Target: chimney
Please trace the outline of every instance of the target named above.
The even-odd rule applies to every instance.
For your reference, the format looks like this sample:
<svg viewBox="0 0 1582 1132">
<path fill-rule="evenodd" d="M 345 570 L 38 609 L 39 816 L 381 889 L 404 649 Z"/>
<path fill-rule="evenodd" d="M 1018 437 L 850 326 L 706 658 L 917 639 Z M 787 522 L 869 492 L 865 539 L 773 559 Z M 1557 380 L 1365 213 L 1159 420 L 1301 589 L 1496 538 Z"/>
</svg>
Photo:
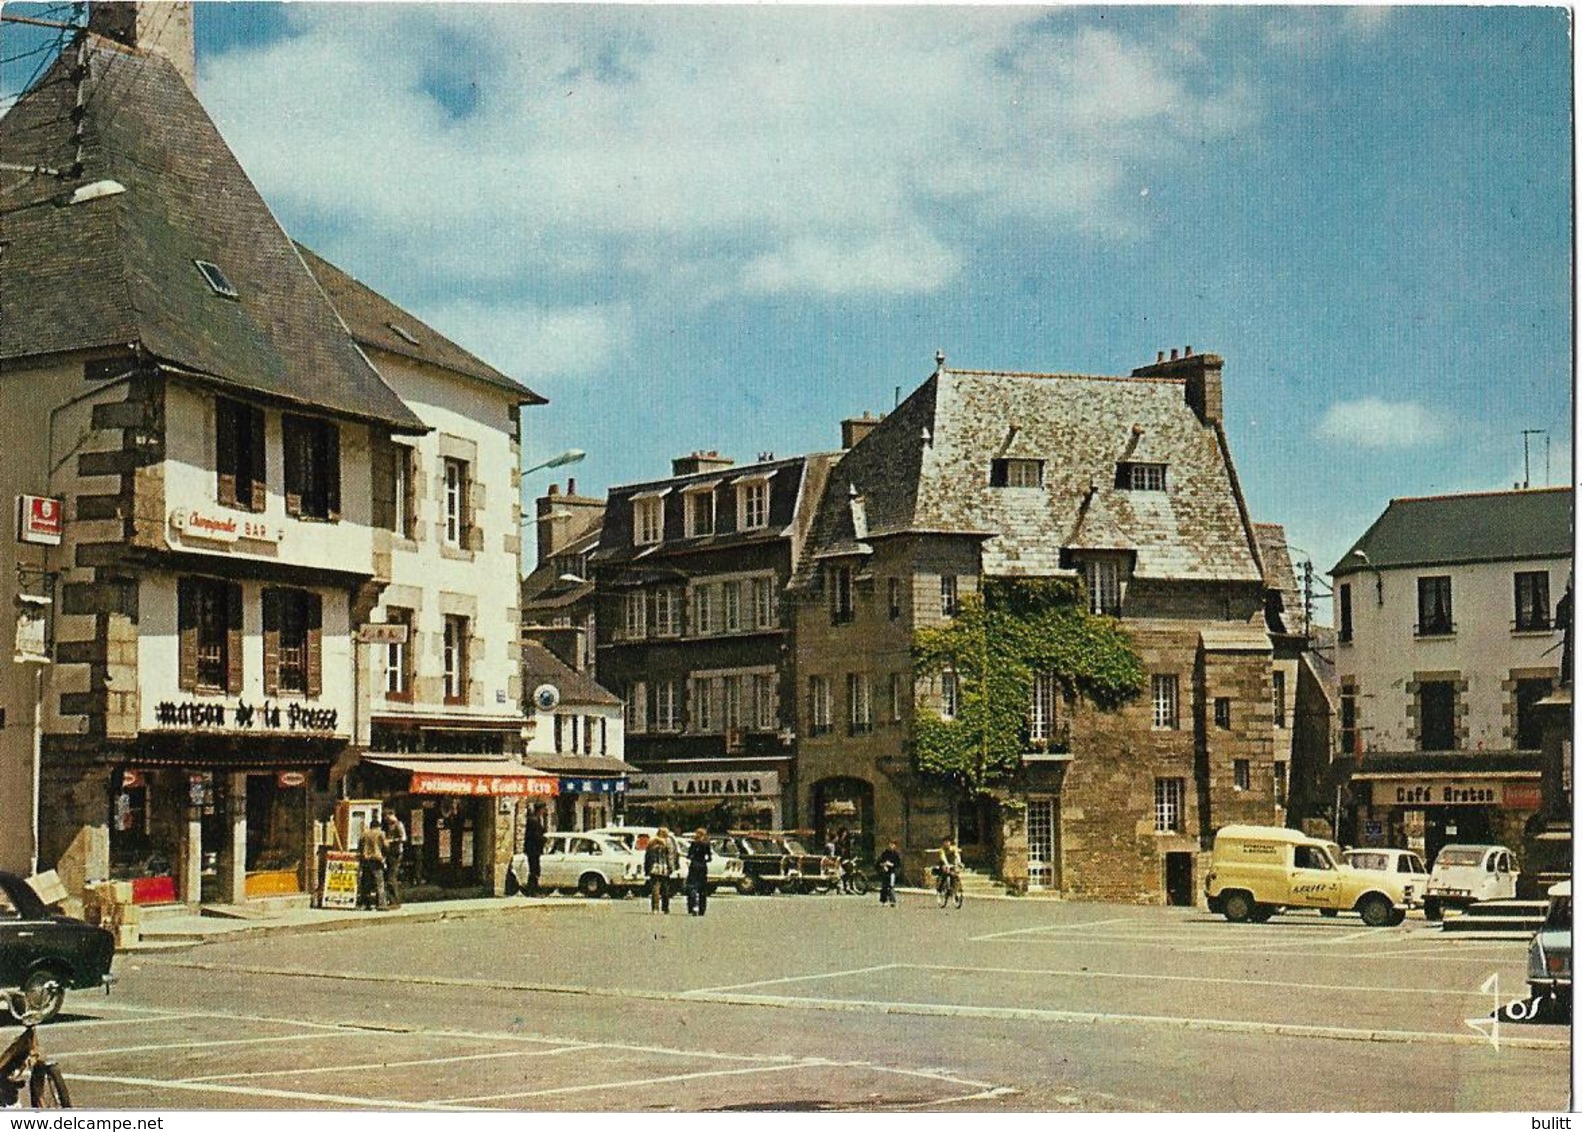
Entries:
<svg viewBox="0 0 1582 1132">
<path fill-rule="evenodd" d="M 574 494 L 575 480 L 568 480 L 566 494 L 561 494 L 558 484 L 552 482 L 545 495 L 536 498 L 537 557 L 535 565 L 539 566 L 565 547 L 602 525 L 605 509 L 605 501 L 597 498 L 581 497 Z"/>
<path fill-rule="evenodd" d="M 689 455 L 672 459 L 672 476 L 682 476 L 705 472 L 719 471 L 734 466 L 734 458 L 721 456 L 715 449 L 708 451 L 695 451 Z"/>
<path fill-rule="evenodd" d="M 90 6 L 89 31 L 137 50 L 162 56 L 172 64 L 191 90 L 195 90 L 195 46 L 193 22 L 193 4 L 190 0 L 95 0 Z"/>
<path fill-rule="evenodd" d="M 843 449 L 850 449 L 872 432 L 883 419 L 883 415 L 876 419 L 869 411 L 865 411 L 861 419 L 851 418 L 841 421 L 841 444 Z"/>
<path fill-rule="evenodd" d="M 1192 347 L 1187 347 L 1184 358 L 1177 349 L 1171 349 L 1169 360 L 1163 360 L 1132 370 L 1132 376 L 1182 379 L 1185 384 L 1185 398 L 1187 403 L 1205 424 L 1218 424 L 1223 422 L 1223 385 L 1222 381 L 1223 357 L 1210 353 L 1193 353 Z"/>
</svg>

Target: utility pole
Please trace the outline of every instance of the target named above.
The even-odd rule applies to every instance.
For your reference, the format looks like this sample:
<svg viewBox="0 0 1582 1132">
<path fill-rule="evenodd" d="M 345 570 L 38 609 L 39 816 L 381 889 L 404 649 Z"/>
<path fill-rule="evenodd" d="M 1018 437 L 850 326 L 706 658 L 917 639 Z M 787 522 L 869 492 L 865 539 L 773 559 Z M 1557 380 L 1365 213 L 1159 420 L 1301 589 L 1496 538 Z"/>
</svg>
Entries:
<svg viewBox="0 0 1582 1132">
<path fill-rule="evenodd" d="M 1529 437 L 1542 434 L 1546 437 L 1546 486 L 1548 481 L 1548 450 L 1547 445 L 1548 429 L 1522 429 L 1521 433 L 1523 438 L 1524 456 L 1524 479 L 1522 485 L 1523 489 L 1530 488 L 1530 462 Z"/>
</svg>

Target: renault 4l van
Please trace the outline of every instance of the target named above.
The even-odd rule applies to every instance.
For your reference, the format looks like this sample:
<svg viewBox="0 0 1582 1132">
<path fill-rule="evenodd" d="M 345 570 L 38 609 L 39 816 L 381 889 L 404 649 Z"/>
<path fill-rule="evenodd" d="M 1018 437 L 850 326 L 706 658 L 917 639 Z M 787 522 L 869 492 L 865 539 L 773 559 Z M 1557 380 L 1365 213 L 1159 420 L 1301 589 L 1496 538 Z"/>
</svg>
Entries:
<svg viewBox="0 0 1582 1132">
<path fill-rule="evenodd" d="M 1337 863 L 1326 843 L 1289 828 L 1231 825 L 1217 831 L 1204 889 L 1210 910 L 1233 922 L 1262 922 L 1286 908 L 1316 908 L 1324 911 L 1357 911 L 1368 926 L 1379 927 L 1402 923 L 1407 909 L 1374 876 Z"/>
</svg>

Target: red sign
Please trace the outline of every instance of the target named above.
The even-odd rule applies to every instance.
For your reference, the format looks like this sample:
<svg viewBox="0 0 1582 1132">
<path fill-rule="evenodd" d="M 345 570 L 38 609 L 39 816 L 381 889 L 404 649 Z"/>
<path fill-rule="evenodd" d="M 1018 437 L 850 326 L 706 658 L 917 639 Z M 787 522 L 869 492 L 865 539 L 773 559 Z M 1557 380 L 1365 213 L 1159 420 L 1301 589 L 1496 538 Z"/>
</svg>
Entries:
<svg viewBox="0 0 1582 1132">
<path fill-rule="evenodd" d="M 1504 785 L 1503 798 L 1503 807 L 1507 809 L 1539 811 L 1543 803 L 1540 783 L 1523 783 L 1509 782 Z"/>
<path fill-rule="evenodd" d="M 63 502 L 58 498 L 21 495 L 19 499 L 18 540 L 23 542 L 56 545 L 61 544 L 63 529 Z"/>
<path fill-rule="evenodd" d="M 277 773 L 277 785 L 284 788 L 300 788 L 306 784 L 307 776 L 303 771 L 282 771 Z"/>
<path fill-rule="evenodd" d="M 414 771 L 409 791 L 413 794 L 428 794 L 486 796 L 556 796 L 559 791 L 558 778 L 546 777 L 479 775 Z"/>
</svg>

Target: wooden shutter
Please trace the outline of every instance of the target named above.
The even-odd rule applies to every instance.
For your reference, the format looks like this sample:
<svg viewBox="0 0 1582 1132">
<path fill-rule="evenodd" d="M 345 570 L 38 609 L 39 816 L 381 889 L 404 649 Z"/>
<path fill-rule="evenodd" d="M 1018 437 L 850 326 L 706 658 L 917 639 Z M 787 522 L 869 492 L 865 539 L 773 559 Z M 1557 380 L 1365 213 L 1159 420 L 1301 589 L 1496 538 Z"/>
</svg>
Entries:
<svg viewBox="0 0 1582 1132">
<path fill-rule="evenodd" d="M 265 696 L 275 696 L 279 692 L 280 639 L 282 591 L 273 588 L 262 591 L 263 640 L 263 690 Z"/>
<path fill-rule="evenodd" d="M 341 509 L 340 484 L 341 479 L 340 462 L 339 428 L 328 421 L 321 424 L 323 440 L 323 472 L 325 479 L 325 494 L 327 517 L 330 521 L 339 521 Z"/>
<path fill-rule="evenodd" d="M 243 608 L 242 589 L 239 583 L 226 583 L 226 628 L 227 632 L 226 655 L 226 689 L 229 694 L 240 694 L 243 689 Z"/>
<path fill-rule="evenodd" d="M 305 603 L 305 618 L 307 629 L 307 695 L 311 698 L 321 697 L 323 687 L 322 640 L 322 596 L 316 593 L 305 593 L 300 596 Z"/>
<path fill-rule="evenodd" d="M 293 516 L 300 516 L 302 512 L 302 486 L 303 464 L 301 447 L 306 439 L 301 418 L 287 415 L 282 417 L 285 496 L 287 514 Z"/>
<path fill-rule="evenodd" d="M 197 688 L 198 648 L 198 604 L 195 580 L 181 577 L 178 581 L 178 632 L 179 640 L 178 685 L 182 690 L 191 691 Z"/>
<path fill-rule="evenodd" d="M 261 408 L 251 407 L 246 410 L 250 416 L 248 464 L 251 481 L 250 500 L 244 501 L 256 512 L 265 511 L 267 504 L 266 416 Z"/>
<path fill-rule="evenodd" d="M 238 417 L 239 405 L 218 397 L 215 402 L 215 444 L 217 479 L 217 500 L 222 504 L 234 506 L 237 502 L 237 472 L 239 461 L 237 449 Z"/>
</svg>

